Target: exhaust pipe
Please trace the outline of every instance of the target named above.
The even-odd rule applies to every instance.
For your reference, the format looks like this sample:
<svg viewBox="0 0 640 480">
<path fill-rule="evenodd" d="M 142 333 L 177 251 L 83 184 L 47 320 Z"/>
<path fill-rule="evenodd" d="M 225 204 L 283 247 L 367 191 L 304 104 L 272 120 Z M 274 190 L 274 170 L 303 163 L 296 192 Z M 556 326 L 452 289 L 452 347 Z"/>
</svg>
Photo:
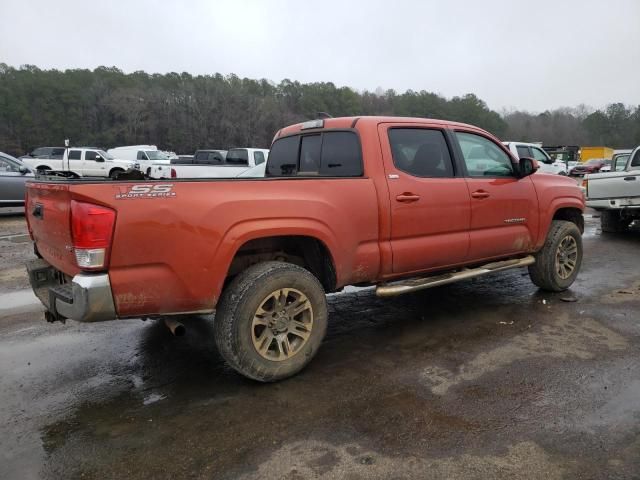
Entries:
<svg viewBox="0 0 640 480">
<path fill-rule="evenodd" d="M 169 318 L 165 318 L 164 323 L 174 336 L 181 337 L 186 333 L 186 329 L 183 324 L 173 319 Z"/>
</svg>

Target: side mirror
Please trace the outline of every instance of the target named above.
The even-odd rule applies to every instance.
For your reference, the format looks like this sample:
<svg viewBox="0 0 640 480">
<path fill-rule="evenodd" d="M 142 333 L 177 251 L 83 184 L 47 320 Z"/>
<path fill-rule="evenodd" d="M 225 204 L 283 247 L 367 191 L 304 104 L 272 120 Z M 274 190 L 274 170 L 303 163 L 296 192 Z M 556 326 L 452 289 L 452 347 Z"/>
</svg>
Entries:
<svg viewBox="0 0 640 480">
<path fill-rule="evenodd" d="M 520 178 L 526 177 L 536 172 L 539 167 L 538 163 L 535 159 L 526 157 L 522 157 L 519 161 L 519 168 Z"/>
<path fill-rule="evenodd" d="M 96 155 L 95 161 L 98 162 L 104 162 L 105 160 L 100 155 Z"/>
<path fill-rule="evenodd" d="M 29 173 L 30 170 L 26 167 L 21 165 L 18 170 L 20 174 L 25 175 L 25 174 Z"/>
</svg>

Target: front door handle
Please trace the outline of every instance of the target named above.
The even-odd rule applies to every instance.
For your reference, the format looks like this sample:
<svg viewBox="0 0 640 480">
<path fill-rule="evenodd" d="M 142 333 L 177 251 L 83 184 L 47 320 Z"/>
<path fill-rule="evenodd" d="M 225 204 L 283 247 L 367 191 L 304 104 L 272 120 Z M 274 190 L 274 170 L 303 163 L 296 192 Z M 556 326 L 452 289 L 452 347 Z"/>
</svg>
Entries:
<svg viewBox="0 0 640 480">
<path fill-rule="evenodd" d="M 635 181 L 636 179 L 636 177 L 634 176 L 627 176 L 629 177 L 624 177 L 624 180 L 627 181 Z"/>
<path fill-rule="evenodd" d="M 482 199 L 487 198 L 491 195 L 489 193 L 483 190 L 479 190 L 472 193 L 471 194 L 471 195 L 473 198 Z"/>
<path fill-rule="evenodd" d="M 397 202 L 408 203 L 418 201 L 420 198 L 420 196 L 409 192 L 404 192 L 396 197 Z"/>
</svg>

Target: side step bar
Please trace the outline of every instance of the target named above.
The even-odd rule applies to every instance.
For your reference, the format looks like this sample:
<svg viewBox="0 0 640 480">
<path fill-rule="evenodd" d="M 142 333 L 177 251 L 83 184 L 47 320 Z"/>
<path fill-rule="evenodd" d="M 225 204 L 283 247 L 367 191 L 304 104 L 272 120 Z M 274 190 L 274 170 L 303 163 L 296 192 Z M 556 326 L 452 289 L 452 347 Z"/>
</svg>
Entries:
<svg viewBox="0 0 640 480">
<path fill-rule="evenodd" d="M 513 268 L 524 267 L 535 263 L 535 258 L 530 255 L 523 258 L 500 261 L 487 264 L 479 267 L 452 272 L 428 277 L 408 279 L 379 285 L 376 289 L 376 295 L 380 297 L 386 297 L 395 296 L 437 286 L 456 282 L 462 280 L 476 277 L 495 272 Z"/>
</svg>

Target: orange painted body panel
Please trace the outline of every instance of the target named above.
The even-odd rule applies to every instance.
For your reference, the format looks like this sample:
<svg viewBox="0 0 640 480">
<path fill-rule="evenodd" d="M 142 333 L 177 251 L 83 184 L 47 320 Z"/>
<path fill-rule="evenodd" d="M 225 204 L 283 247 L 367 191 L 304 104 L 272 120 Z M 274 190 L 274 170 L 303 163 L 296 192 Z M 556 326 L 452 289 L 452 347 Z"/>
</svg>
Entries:
<svg viewBox="0 0 640 480">
<path fill-rule="evenodd" d="M 69 204 L 72 199 L 106 206 L 117 211 L 108 271 L 118 317 L 214 310 L 232 260 L 239 248 L 249 240 L 282 235 L 315 237 L 327 247 L 336 272 L 337 287 L 358 283 L 375 283 L 392 278 L 472 263 L 480 260 L 536 251 L 541 247 L 555 210 L 569 206 L 584 209 L 579 188 L 567 178 L 538 174 L 522 179 L 415 178 L 394 168 L 386 128 L 395 125 L 476 131 L 493 138 L 477 128 L 457 123 L 420 119 L 364 117 L 325 120 L 324 128 L 355 129 L 359 136 L 363 151 L 364 176 L 360 178 L 285 178 L 115 182 L 78 181 L 53 183 L 35 182 L 29 184 L 27 211 L 37 202 L 46 202 L 44 222 L 29 218 L 36 244 L 46 260 L 70 276 L 79 272 L 70 247 Z M 146 198 L 116 198 L 140 185 L 171 185 L 173 196 Z M 418 191 L 420 200 L 410 203 L 397 202 L 397 197 L 407 191 Z M 492 192 L 490 199 L 471 199 L 471 192 L 479 188 Z M 301 131 L 298 124 L 277 132 L 281 136 Z M 524 224 L 505 224 L 504 219 L 526 217 Z"/>
</svg>

